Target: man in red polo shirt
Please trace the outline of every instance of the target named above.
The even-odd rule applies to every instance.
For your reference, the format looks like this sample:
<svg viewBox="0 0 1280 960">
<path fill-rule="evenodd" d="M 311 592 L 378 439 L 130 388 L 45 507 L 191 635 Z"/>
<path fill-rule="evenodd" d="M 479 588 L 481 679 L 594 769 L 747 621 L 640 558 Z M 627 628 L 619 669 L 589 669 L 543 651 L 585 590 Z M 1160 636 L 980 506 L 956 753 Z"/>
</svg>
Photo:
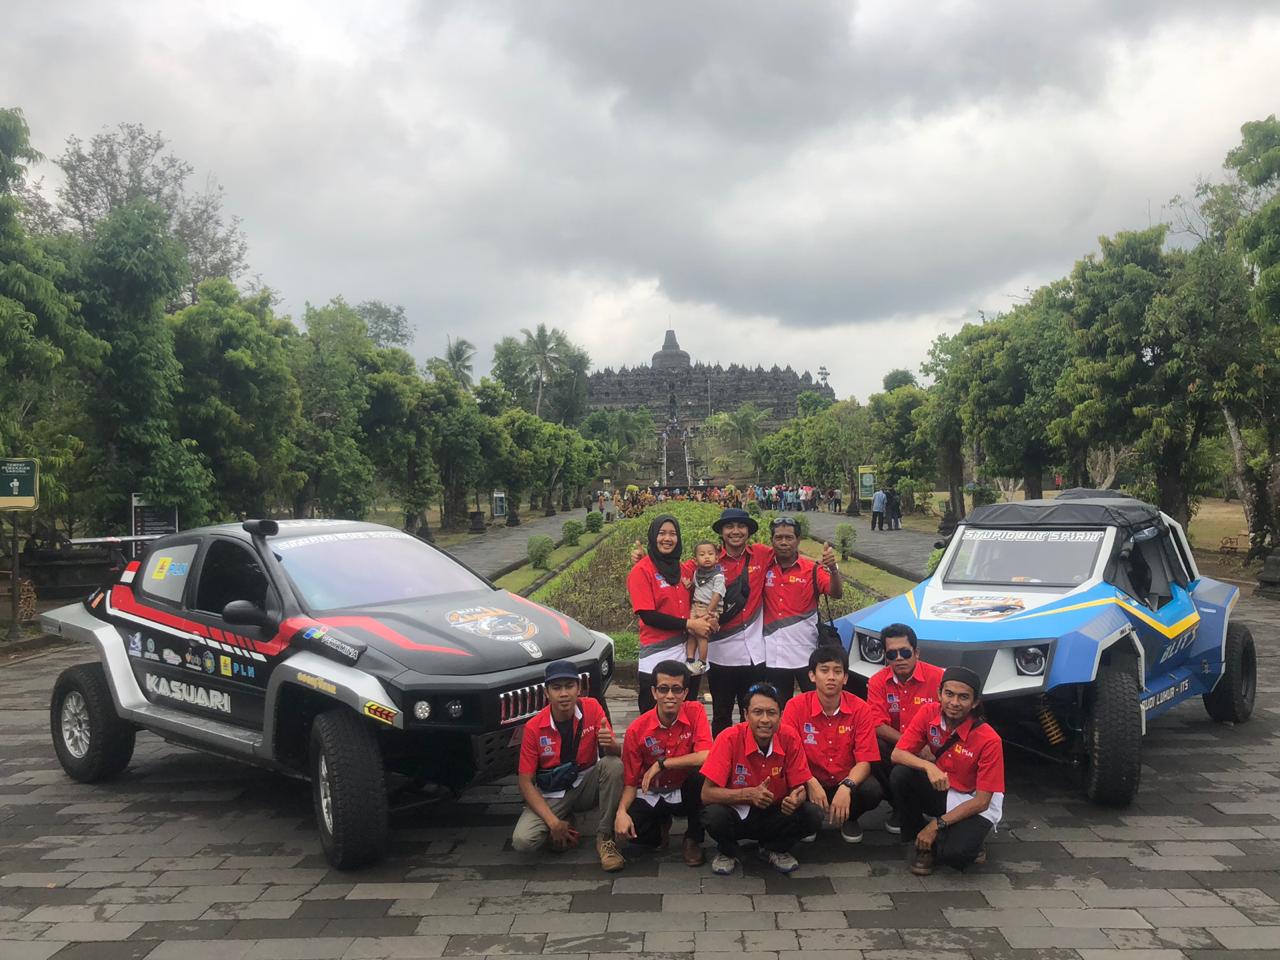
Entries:
<svg viewBox="0 0 1280 960">
<path fill-rule="evenodd" d="M 910 625 L 895 623 L 884 627 L 881 636 L 887 665 L 869 679 L 867 685 L 867 701 L 877 725 L 876 730 L 881 754 L 879 762 L 873 767 L 873 774 L 881 786 L 883 794 L 893 802 L 890 782 L 892 766 L 891 755 L 901 734 L 918 711 L 937 703 L 943 669 L 918 659 L 918 637 Z M 896 808 L 885 823 L 885 829 L 892 834 L 900 833 L 899 817 Z"/>
<path fill-rule="evenodd" d="M 698 770 L 707 757 L 712 741 L 710 726 L 701 702 L 687 702 L 689 669 L 682 661 L 669 660 L 658 663 L 653 671 L 652 694 L 657 705 L 628 725 L 623 745 L 624 788 L 613 826 L 616 835 L 644 846 L 657 847 L 665 843 L 674 815 L 688 818 L 682 851 L 685 864 L 693 867 L 704 863 L 701 792 L 703 779 Z"/>
<path fill-rule="evenodd" d="M 799 524 L 793 517 L 781 516 L 769 522 L 774 561 L 766 569 L 764 584 L 763 632 L 765 651 L 765 677 L 780 693 L 784 710 L 797 684 L 803 692 L 813 689 L 810 677 L 810 656 L 818 645 L 818 597 L 825 594 L 837 599 L 842 596 L 842 579 L 838 573 L 834 551 L 824 550 L 825 564 L 816 562 L 799 554 Z"/>
<path fill-rule="evenodd" d="M 940 702 L 918 711 L 902 734 L 892 755 L 895 766 L 891 778 L 904 840 L 915 839 L 915 857 L 910 870 L 921 877 L 933 872 L 935 860 L 960 869 L 975 861 L 986 862 L 982 846 L 989 831 L 1001 820 L 1005 785 L 1002 739 L 985 720 L 981 699 L 981 678 L 971 669 L 954 665 L 944 672 L 940 689 Z M 927 746 L 936 760 L 927 760 L 917 754 Z"/>
<path fill-rule="evenodd" d="M 793 697 L 784 708 L 782 722 L 802 740 L 810 769 L 824 791 L 829 823 L 840 824 L 841 837 L 848 843 L 862 842 L 863 833 L 858 821 L 860 815 L 876 808 L 883 798 L 882 790 L 870 769 L 880 756 L 872 714 L 865 701 L 844 689 L 848 671 L 847 652 L 839 645 L 826 645 L 816 649 L 810 656 L 809 676 L 816 689 Z"/>
<path fill-rule="evenodd" d="M 535 851 L 549 840 L 556 850 L 575 846 L 580 837 L 572 822 L 573 812 L 585 812 L 599 803 L 602 815 L 597 828 L 596 847 L 603 870 L 614 872 L 626 866 L 613 838 L 613 822 L 622 788 L 621 749 L 602 706 L 593 698 L 580 696 L 578 669 L 572 662 L 563 660 L 547 664 L 544 683 L 549 704 L 524 725 L 517 780 L 525 805 L 512 836 L 513 849 L 523 852 Z"/>
<path fill-rule="evenodd" d="M 821 787 L 810 771 L 800 739 L 780 722 L 781 712 L 777 691 L 768 683 L 757 683 L 748 690 L 747 720 L 718 734 L 702 769 L 704 781 L 702 791 L 704 824 L 719 848 L 712 864 L 713 873 L 731 875 L 739 857 L 739 842 L 745 839 L 757 840 L 761 857 L 781 873 L 791 873 L 799 864 L 790 851 L 801 838 L 817 832 L 823 819 L 819 802 L 826 799 Z"/>
</svg>

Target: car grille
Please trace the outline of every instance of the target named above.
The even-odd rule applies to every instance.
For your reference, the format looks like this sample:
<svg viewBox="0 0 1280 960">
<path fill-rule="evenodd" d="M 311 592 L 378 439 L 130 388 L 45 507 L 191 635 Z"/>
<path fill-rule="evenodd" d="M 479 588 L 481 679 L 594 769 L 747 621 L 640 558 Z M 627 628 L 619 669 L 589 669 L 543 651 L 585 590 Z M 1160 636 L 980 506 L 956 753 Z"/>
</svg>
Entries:
<svg viewBox="0 0 1280 960">
<path fill-rule="evenodd" d="M 499 693 L 499 713 L 500 723 L 505 725 L 527 720 L 548 704 L 544 684 L 538 683 L 533 685 L 525 686 Z M 589 694 L 591 690 L 591 678 L 589 673 L 584 672 L 579 674 L 581 694 Z"/>
</svg>

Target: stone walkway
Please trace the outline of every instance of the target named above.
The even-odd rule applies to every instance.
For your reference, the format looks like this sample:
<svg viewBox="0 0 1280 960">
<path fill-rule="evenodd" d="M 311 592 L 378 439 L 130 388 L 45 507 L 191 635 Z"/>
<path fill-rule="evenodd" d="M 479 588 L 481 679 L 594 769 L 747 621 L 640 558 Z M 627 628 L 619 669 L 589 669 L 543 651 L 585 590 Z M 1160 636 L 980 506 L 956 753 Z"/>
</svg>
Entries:
<svg viewBox="0 0 1280 960">
<path fill-rule="evenodd" d="M 1259 704 L 1252 722 L 1239 728 L 1212 724 L 1195 701 L 1154 722 L 1144 743 L 1143 787 L 1133 807 L 1112 811 L 1083 802 L 1069 772 L 1009 751 L 1006 822 L 990 842 L 989 864 L 961 875 L 945 869 L 924 880 L 909 875 L 898 842 L 879 829 L 884 810 L 866 815 L 866 842 L 854 848 L 832 840 L 800 847 L 801 870 L 785 878 L 754 862 L 727 879 L 681 864 L 678 844 L 659 854 L 635 853 L 623 873 L 605 876 L 589 850 L 524 859 L 508 848 L 520 802 L 511 781 L 472 790 L 460 802 L 396 816 L 391 857 L 374 868 L 348 874 L 330 870 L 319 849 L 306 784 L 174 747 L 143 733 L 132 765 L 119 780 L 89 787 L 67 779 L 52 756 L 46 704 L 56 674 L 88 653 L 76 647 L 7 668 L 0 675 L 0 959 L 11 960 L 147 958 L 153 960 L 478 956 L 689 960 L 865 960 L 997 958 L 1001 960 L 1145 960 L 1274 957 L 1280 944 L 1280 605 L 1246 599 L 1237 616 L 1253 625 L 1261 652 Z M 634 715 L 633 701 L 620 695 L 610 702 L 619 729 Z"/>
<path fill-rule="evenodd" d="M 503 575 L 512 565 L 527 561 L 527 541 L 535 535 L 547 535 L 557 542 L 561 539 L 562 525 L 569 519 L 583 520 L 586 515 L 585 507 L 544 517 L 539 510 L 536 516 L 522 516 L 522 522 L 517 528 L 496 524 L 489 527 L 484 534 L 473 535 L 467 540 L 449 547 L 446 551 L 482 575 L 491 578 Z"/>
<path fill-rule="evenodd" d="M 834 543 L 836 527 L 842 523 L 852 523 L 858 533 L 852 554 L 857 559 L 873 564 L 905 578 L 918 581 L 924 579 L 927 560 L 940 537 L 904 529 L 893 531 L 871 531 L 870 526 L 870 513 L 865 513 L 858 518 L 821 511 L 812 511 L 803 515 L 809 520 L 814 537 Z"/>
</svg>

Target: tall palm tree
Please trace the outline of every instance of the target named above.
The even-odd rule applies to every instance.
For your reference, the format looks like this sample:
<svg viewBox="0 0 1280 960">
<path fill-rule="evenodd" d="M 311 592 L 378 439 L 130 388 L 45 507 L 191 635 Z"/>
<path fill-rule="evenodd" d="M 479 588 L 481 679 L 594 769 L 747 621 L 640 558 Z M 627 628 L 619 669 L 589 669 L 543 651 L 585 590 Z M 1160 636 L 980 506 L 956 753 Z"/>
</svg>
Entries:
<svg viewBox="0 0 1280 960">
<path fill-rule="evenodd" d="M 472 364 L 475 354 L 475 346 L 466 339 L 461 337 L 454 339 L 447 337 L 447 349 L 443 359 L 445 364 L 463 388 L 469 390 L 472 385 Z"/>
<path fill-rule="evenodd" d="M 524 348 L 534 369 L 537 379 L 537 388 L 534 414 L 539 417 L 544 388 L 548 380 L 563 367 L 565 350 L 568 344 L 564 335 L 560 330 L 553 328 L 549 331 L 545 324 L 538 324 L 536 331 L 531 333 L 527 328 L 521 330 L 524 340 Z"/>
<path fill-rule="evenodd" d="M 761 438 L 763 431 L 763 422 L 768 416 L 767 411 L 759 409 L 749 402 L 747 402 L 725 415 L 724 434 L 733 449 L 743 452 L 749 452 Z"/>
</svg>

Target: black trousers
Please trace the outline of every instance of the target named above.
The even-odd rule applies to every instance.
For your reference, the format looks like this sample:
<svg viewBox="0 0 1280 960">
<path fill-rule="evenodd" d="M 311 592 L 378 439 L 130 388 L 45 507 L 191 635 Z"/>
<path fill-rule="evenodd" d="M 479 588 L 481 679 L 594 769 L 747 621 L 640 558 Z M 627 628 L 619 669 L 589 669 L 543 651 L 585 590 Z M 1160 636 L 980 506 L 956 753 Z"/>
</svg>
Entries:
<svg viewBox="0 0 1280 960">
<path fill-rule="evenodd" d="M 874 777 L 867 777 L 855 790 L 851 799 L 849 821 L 857 821 L 860 816 L 875 809 L 885 797 L 880 785 Z M 829 801 L 833 798 L 840 785 L 823 787 Z"/>
<path fill-rule="evenodd" d="M 891 786 L 891 774 L 895 766 L 890 759 L 895 745 L 889 743 L 885 740 L 877 738 L 881 756 L 880 761 L 872 764 L 872 776 L 878 783 L 881 788 L 883 797 L 888 800 L 892 809 L 897 810 L 897 805 Z"/>
<path fill-rule="evenodd" d="M 780 706 L 784 707 L 793 694 L 796 685 L 803 693 L 814 689 L 815 685 L 809 678 L 809 667 L 791 668 L 765 667 L 764 672 L 764 680 L 776 687 L 780 695 Z"/>
<path fill-rule="evenodd" d="M 651 806 L 643 800 L 638 798 L 632 802 L 627 811 L 633 822 L 637 834 L 632 842 L 639 845 L 656 848 L 661 843 L 661 829 L 664 824 L 670 824 L 675 816 L 687 817 L 686 836 L 701 844 L 704 838 L 701 795 L 703 780 L 701 773 L 694 773 L 686 778 L 681 788 L 681 799 L 679 803 L 671 803 L 664 799 Z"/>
<path fill-rule="evenodd" d="M 896 764 L 890 777 L 902 829 L 900 840 L 914 843 L 917 835 L 924 826 L 926 816 L 937 817 L 946 813 L 946 791 L 934 790 L 925 772 Z M 973 862 L 992 826 L 991 822 L 982 816 L 972 816 L 954 823 L 939 833 L 934 845 L 934 853 L 937 861 L 961 870 Z"/>
<path fill-rule="evenodd" d="M 884 513 L 881 511 L 872 511 L 871 516 L 871 530 L 881 529 L 881 530 L 885 529 L 884 524 Z"/>
<path fill-rule="evenodd" d="M 752 685 L 763 678 L 764 668 L 760 665 L 731 666 L 712 664 L 708 673 L 708 684 L 713 700 L 712 733 L 716 735 L 733 724 L 732 716 L 734 704 L 738 705 L 740 719 L 745 720 L 747 691 Z"/>
<path fill-rule="evenodd" d="M 791 814 L 783 814 L 780 803 L 763 810 L 753 806 L 744 820 L 732 807 L 724 804 L 711 804 L 703 807 L 703 818 L 707 831 L 716 843 L 720 853 L 735 858 L 739 856 L 741 839 L 755 839 L 763 849 L 774 852 L 789 852 L 802 838 L 818 832 L 822 822 L 822 811 L 815 805 L 806 801 Z"/>
<path fill-rule="evenodd" d="M 654 673 L 637 673 L 638 695 L 638 707 L 640 714 L 652 709 L 656 706 L 652 690 L 654 679 Z M 686 700 L 696 700 L 701 686 L 701 675 L 689 676 L 685 683 L 688 691 Z"/>
</svg>

